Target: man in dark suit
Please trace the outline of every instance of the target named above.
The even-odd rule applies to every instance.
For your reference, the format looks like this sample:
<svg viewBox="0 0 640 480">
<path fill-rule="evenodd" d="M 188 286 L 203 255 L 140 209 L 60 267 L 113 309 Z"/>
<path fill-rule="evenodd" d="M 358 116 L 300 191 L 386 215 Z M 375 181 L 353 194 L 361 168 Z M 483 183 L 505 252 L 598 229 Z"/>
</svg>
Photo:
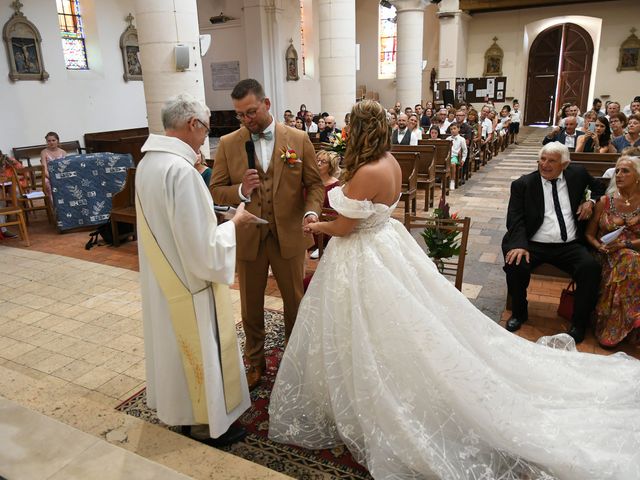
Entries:
<svg viewBox="0 0 640 480">
<path fill-rule="evenodd" d="M 502 241 L 508 290 L 512 300 L 512 315 L 505 327 L 510 331 L 516 331 L 528 318 L 527 288 L 529 284 L 531 270 L 544 263 L 549 263 L 570 274 L 576 285 L 576 289 L 572 325 L 568 332 L 577 343 L 582 342 L 591 313 L 596 306 L 601 270 L 600 266 L 582 242 L 584 225 L 579 222 L 589 219 L 593 212 L 593 202 L 583 200 L 585 191 L 588 186 L 595 201 L 603 194 L 601 185 L 581 166 L 570 164 L 568 148 L 557 141 L 544 146 L 540 153 L 538 170 L 522 177 L 512 183 L 507 216 L 507 232 Z"/>
<path fill-rule="evenodd" d="M 564 130 L 559 127 L 555 127 L 549 134 L 545 136 L 542 143 L 545 145 L 551 142 L 558 142 L 566 146 L 570 151 L 574 151 L 577 144 L 577 138 L 585 133 L 584 132 L 576 130 L 577 126 L 577 121 L 576 117 L 569 116 L 564 119 Z"/>
<path fill-rule="evenodd" d="M 320 142 L 330 142 L 333 136 L 341 135 L 341 130 L 336 128 L 335 116 L 329 115 L 325 119 L 325 128 L 320 134 Z"/>
</svg>

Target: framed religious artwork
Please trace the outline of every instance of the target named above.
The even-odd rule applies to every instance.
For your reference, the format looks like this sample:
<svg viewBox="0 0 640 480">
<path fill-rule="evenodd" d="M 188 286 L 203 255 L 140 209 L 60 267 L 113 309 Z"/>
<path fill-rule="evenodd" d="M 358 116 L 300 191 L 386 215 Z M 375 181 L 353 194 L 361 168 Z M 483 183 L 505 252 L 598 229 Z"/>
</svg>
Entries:
<svg viewBox="0 0 640 480">
<path fill-rule="evenodd" d="M 617 69 L 618 72 L 627 70 L 633 70 L 635 71 L 640 70 L 640 39 L 635 34 L 637 28 L 631 28 L 631 35 L 621 44 L 619 55 L 619 63 Z"/>
<path fill-rule="evenodd" d="M 15 0 L 11 5 L 15 12 L 3 27 L 3 39 L 7 52 L 7 56 L 9 63 L 9 77 L 11 81 L 30 80 L 46 81 L 50 76 L 44 69 L 41 46 L 42 38 L 37 28 L 24 15 L 21 11 L 23 5 L 19 0 Z"/>
<path fill-rule="evenodd" d="M 502 69 L 504 53 L 501 47 L 497 43 L 498 38 L 494 36 L 493 43 L 485 53 L 485 66 L 483 76 L 502 76 Z"/>
<path fill-rule="evenodd" d="M 285 57 L 286 59 L 286 81 L 299 81 L 298 66 L 298 54 L 293 44 L 293 40 L 291 39 L 289 40 L 290 44 L 287 49 Z"/>
<path fill-rule="evenodd" d="M 142 70 L 139 58 L 139 50 L 137 30 L 133 25 L 134 17 L 129 13 L 125 20 L 129 24 L 120 37 L 120 48 L 122 53 L 124 70 L 123 77 L 125 81 L 143 81 Z"/>
</svg>

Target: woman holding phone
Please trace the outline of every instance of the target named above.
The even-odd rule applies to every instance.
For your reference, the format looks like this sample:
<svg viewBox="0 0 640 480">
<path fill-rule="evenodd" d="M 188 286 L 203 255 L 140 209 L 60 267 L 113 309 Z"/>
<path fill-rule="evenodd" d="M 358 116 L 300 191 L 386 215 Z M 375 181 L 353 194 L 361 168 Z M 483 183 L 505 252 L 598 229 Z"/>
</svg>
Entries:
<svg viewBox="0 0 640 480">
<path fill-rule="evenodd" d="M 606 117 L 598 117 L 595 122 L 591 122 L 589 123 L 584 135 L 577 138 L 576 152 L 595 153 L 615 153 L 616 151 L 610 141 L 611 135 L 608 121 Z"/>
</svg>

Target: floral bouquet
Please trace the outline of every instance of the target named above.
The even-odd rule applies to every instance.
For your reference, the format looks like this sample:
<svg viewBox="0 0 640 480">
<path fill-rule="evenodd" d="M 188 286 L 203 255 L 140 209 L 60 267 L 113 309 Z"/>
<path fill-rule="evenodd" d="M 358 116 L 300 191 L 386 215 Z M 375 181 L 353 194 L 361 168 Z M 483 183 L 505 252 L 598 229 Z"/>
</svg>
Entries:
<svg viewBox="0 0 640 480">
<path fill-rule="evenodd" d="M 437 220 L 446 219 L 458 219 L 457 213 L 450 214 L 450 209 L 443 194 L 438 206 L 434 211 L 434 222 L 433 226 L 428 226 L 421 234 L 425 241 L 429 255 L 435 262 L 440 272 L 444 272 L 444 263 L 442 260 L 459 254 L 461 246 L 459 239 L 461 232 L 456 231 L 439 224 Z"/>
<path fill-rule="evenodd" d="M 337 152 L 340 156 L 344 156 L 346 150 L 347 136 L 344 131 L 339 135 L 332 134 L 329 139 L 329 142 L 323 142 L 323 146 L 325 150 Z"/>
</svg>

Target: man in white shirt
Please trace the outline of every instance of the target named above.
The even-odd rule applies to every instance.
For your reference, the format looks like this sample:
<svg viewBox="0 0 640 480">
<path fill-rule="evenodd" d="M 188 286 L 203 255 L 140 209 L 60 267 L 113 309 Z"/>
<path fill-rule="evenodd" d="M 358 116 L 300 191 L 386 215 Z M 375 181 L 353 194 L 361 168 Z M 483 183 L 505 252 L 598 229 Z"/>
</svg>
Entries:
<svg viewBox="0 0 640 480">
<path fill-rule="evenodd" d="M 506 328 L 510 331 L 516 331 L 528 319 L 527 294 L 531 271 L 543 263 L 549 263 L 570 274 L 576 285 L 572 326 L 567 333 L 578 343 L 583 340 L 586 327 L 597 300 L 601 269 L 599 264 L 582 243 L 584 226 L 579 223 L 590 218 L 593 213 L 593 202 L 582 199 L 588 186 L 591 190 L 593 199 L 597 200 L 604 192 L 599 183 L 581 165 L 571 165 L 568 148 L 556 141 L 544 146 L 540 152 L 538 170 L 522 177 L 512 183 L 507 216 L 507 231 L 502 242 L 502 248 L 505 258 L 505 270 L 508 289 L 512 299 L 512 317 L 507 321 Z"/>
<path fill-rule="evenodd" d="M 405 145 L 418 145 L 418 134 L 416 133 L 417 129 L 412 132 L 411 133 L 407 127 L 408 117 L 404 114 L 398 115 L 397 124 L 398 128 L 393 131 L 391 141 L 392 144 Z"/>
<path fill-rule="evenodd" d="M 623 109 L 623 113 L 628 117 L 633 114 L 637 114 L 640 113 L 640 96 L 636 96 L 630 104 L 626 105 Z"/>
<path fill-rule="evenodd" d="M 482 129 L 481 133 L 483 145 L 488 143 L 490 144 L 493 140 L 494 131 L 493 130 L 493 124 L 489 116 L 490 111 L 490 107 L 485 105 L 481 109 L 479 121 Z"/>
<path fill-rule="evenodd" d="M 317 124 L 313 121 L 313 113 L 309 111 L 308 110 L 305 114 L 304 130 L 308 133 L 314 133 L 318 132 L 318 128 Z"/>
<path fill-rule="evenodd" d="M 608 103 L 606 108 L 607 112 L 606 118 L 610 121 L 611 115 L 621 112 L 621 108 L 620 103 L 616 102 L 617 101 L 613 101 Z"/>
<path fill-rule="evenodd" d="M 559 142 L 566 146 L 570 151 L 574 151 L 577 143 L 576 142 L 578 137 L 585 133 L 577 130 L 577 121 L 575 117 L 565 117 L 565 128 L 556 127 L 548 134 L 544 138 L 542 143 L 545 145 L 551 142 Z"/>
</svg>

